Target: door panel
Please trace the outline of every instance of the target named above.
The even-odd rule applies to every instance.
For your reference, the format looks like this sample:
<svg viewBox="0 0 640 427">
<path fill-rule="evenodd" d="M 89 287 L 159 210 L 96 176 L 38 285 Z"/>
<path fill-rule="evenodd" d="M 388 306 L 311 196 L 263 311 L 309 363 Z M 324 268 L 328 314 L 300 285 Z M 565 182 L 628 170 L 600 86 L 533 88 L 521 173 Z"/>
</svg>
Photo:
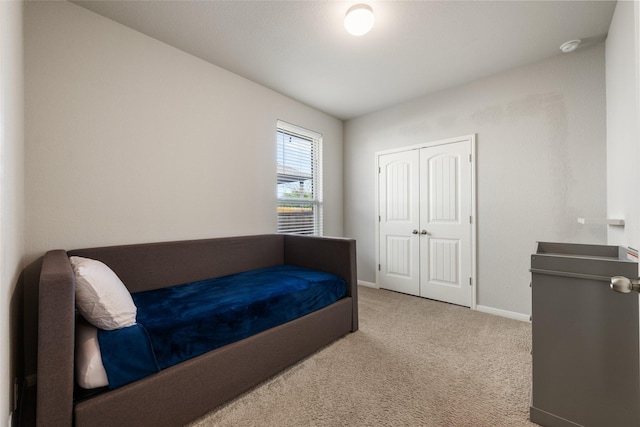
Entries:
<svg viewBox="0 0 640 427">
<path fill-rule="evenodd" d="M 425 234 L 421 234 L 421 257 L 420 265 L 421 273 L 420 296 L 470 307 L 471 303 L 472 289 L 469 282 L 471 275 L 471 165 L 470 161 L 471 147 L 469 141 L 453 143 L 420 149 L 421 173 L 420 178 L 421 198 L 421 218 L 420 225 Z"/>
<path fill-rule="evenodd" d="M 409 151 L 379 156 L 379 187 L 380 221 L 379 226 L 380 240 L 380 269 L 379 280 L 382 288 L 415 295 L 419 295 L 419 281 L 420 277 L 419 268 L 419 239 L 417 234 L 412 234 L 413 230 L 417 230 L 419 226 L 419 158 L 418 150 Z"/>
<path fill-rule="evenodd" d="M 433 157 L 429 158 L 427 168 L 430 178 L 428 182 L 431 187 L 427 193 L 429 198 L 427 203 L 429 214 L 428 223 L 438 222 L 442 223 L 451 222 L 459 222 L 459 214 L 458 203 L 459 199 L 458 184 L 459 157 L 448 154 L 440 154 Z"/>
<path fill-rule="evenodd" d="M 434 239 L 432 238 L 428 240 L 430 245 L 429 254 L 429 281 L 447 286 L 459 286 L 460 280 L 459 281 L 460 242 L 456 239 Z"/>
</svg>

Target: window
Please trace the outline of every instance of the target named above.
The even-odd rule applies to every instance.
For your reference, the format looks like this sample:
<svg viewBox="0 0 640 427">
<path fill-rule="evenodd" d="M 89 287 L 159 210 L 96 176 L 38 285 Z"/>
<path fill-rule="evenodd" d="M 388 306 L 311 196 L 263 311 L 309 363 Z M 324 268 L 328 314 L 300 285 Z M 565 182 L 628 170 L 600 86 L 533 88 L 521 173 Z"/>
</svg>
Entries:
<svg viewBox="0 0 640 427">
<path fill-rule="evenodd" d="M 278 120 L 277 127 L 277 193 L 278 203 L 277 207 L 278 217 L 277 229 L 279 233 L 289 233 L 311 235 L 322 235 L 322 211 L 321 146 L 322 138 L 319 134 Z"/>
</svg>

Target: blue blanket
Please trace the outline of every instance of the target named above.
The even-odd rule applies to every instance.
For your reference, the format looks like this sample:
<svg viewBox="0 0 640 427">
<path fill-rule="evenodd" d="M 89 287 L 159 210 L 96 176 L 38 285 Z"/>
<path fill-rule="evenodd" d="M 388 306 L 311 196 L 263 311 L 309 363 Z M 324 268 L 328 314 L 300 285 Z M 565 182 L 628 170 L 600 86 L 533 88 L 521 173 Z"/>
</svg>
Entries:
<svg viewBox="0 0 640 427">
<path fill-rule="evenodd" d="M 137 316 L 138 325 L 113 331 L 99 330 L 98 336 L 110 388 L 115 388 L 186 360 L 305 315 L 329 305 L 346 295 L 346 282 L 336 275 L 288 265 L 282 265 L 160 289 L 131 294 L 138 309 Z"/>
</svg>

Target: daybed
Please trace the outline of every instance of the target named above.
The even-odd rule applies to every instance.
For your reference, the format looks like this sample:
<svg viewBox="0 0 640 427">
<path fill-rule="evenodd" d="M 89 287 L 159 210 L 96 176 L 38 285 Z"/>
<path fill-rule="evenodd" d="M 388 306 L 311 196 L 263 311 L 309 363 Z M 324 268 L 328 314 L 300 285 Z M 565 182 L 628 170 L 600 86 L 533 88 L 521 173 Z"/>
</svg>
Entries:
<svg viewBox="0 0 640 427">
<path fill-rule="evenodd" d="M 355 241 L 350 239 L 326 238 L 275 234 L 267 235 L 142 244 L 73 250 L 55 250 L 47 252 L 43 260 L 39 288 L 37 400 L 37 425 L 45 426 L 180 426 L 202 415 L 237 396 L 351 331 L 358 330 Z M 75 301 L 75 276 L 69 259 L 72 255 L 101 261 L 113 270 L 131 292 L 146 291 L 273 266 L 288 264 L 335 274 L 346 281 L 346 295 L 330 305 L 304 316 L 203 354 L 113 390 L 103 390 L 92 396 L 80 397 L 74 375 L 74 347 L 76 316 Z"/>
</svg>

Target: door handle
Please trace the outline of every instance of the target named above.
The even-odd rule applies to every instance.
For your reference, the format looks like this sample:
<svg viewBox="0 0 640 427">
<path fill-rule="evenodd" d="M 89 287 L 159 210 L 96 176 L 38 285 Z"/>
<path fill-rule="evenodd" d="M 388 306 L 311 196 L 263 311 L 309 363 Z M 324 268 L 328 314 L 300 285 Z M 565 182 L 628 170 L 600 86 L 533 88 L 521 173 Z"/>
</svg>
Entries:
<svg viewBox="0 0 640 427">
<path fill-rule="evenodd" d="M 428 235 L 429 233 L 425 230 L 424 229 L 419 233 L 422 235 Z"/>
<path fill-rule="evenodd" d="M 623 276 L 615 276 L 611 278 L 610 288 L 615 291 L 621 293 L 629 293 L 632 291 L 640 292 L 640 279 L 631 280 Z"/>
<path fill-rule="evenodd" d="M 417 229 L 414 229 L 412 232 L 412 234 L 417 235 L 419 233 Z"/>
</svg>

